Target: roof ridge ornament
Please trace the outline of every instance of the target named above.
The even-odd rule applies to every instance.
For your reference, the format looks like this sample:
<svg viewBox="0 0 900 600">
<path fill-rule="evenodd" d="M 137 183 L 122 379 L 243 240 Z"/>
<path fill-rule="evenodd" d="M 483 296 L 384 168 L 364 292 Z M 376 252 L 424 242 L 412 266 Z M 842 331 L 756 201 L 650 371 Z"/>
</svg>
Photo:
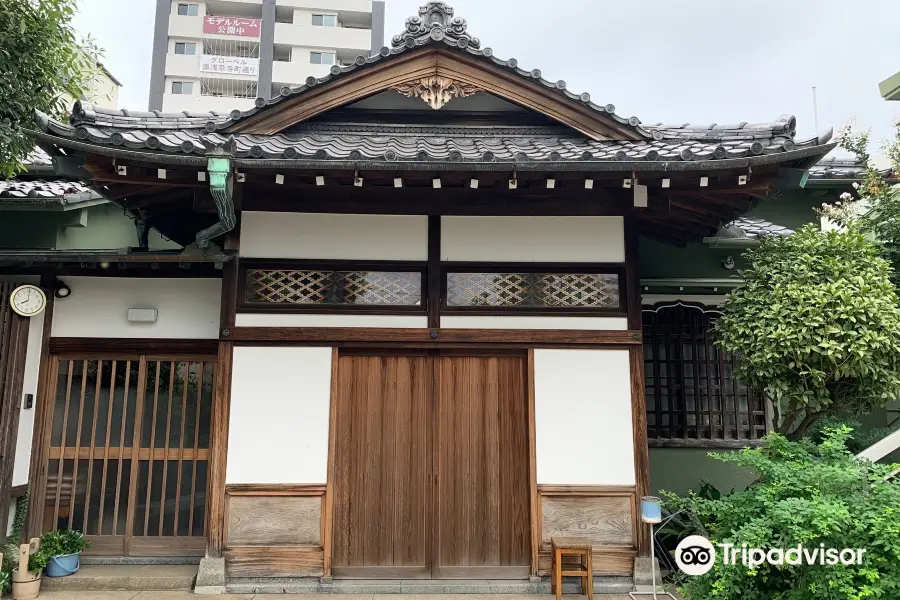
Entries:
<svg viewBox="0 0 900 600">
<path fill-rule="evenodd" d="M 447 40 L 448 43 L 454 43 L 461 48 L 471 47 L 476 49 L 480 48 L 480 40 L 470 35 L 467 31 L 467 21 L 460 17 L 454 17 L 454 9 L 444 2 L 432 1 L 419 8 L 418 14 L 408 18 L 406 22 L 406 28 L 404 32 L 393 37 L 392 44 L 393 48 L 413 47 L 435 41 Z"/>
</svg>

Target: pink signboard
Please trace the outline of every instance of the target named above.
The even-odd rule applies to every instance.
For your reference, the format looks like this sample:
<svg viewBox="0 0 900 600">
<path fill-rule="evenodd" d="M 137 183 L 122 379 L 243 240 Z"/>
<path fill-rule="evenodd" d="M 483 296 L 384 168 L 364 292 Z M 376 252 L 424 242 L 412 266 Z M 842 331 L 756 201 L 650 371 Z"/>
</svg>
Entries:
<svg viewBox="0 0 900 600">
<path fill-rule="evenodd" d="M 203 33 L 207 34 L 228 35 L 247 37 L 260 37 L 261 21 L 257 19 L 237 17 L 205 16 L 203 23 Z"/>
</svg>

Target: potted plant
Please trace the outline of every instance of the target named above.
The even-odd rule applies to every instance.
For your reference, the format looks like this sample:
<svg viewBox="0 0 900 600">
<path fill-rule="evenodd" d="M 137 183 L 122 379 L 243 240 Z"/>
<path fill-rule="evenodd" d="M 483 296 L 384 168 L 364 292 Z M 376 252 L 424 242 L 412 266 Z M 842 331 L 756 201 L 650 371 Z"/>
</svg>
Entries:
<svg viewBox="0 0 900 600">
<path fill-rule="evenodd" d="M 33 538 L 29 544 L 24 544 L 19 547 L 19 567 L 12 570 L 12 600 L 33 600 L 39 596 L 41 583 L 41 573 L 47 564 L 48 556 L 40 550 L 40 542 L 38 538 Z"/>
<path fill-rule="evenodd" d="M 6 593 L 10 590 L 11 582 L 10 572 L 5 569 L 3 561 L 3 555 L 4 554 L 0 553 L 0 596 Z"/>
<path fill-rule="evenodd" d="M 48 558 L 46 573 L 48 577 L 64 577 L 75 573 L 80 567 L 80 554 L 85 548 L 89 547 L 89 543 L 80 532 L 68 529 L 61 529 L 44 534 L 41 539 L 41 550 Z"/>
</svg>

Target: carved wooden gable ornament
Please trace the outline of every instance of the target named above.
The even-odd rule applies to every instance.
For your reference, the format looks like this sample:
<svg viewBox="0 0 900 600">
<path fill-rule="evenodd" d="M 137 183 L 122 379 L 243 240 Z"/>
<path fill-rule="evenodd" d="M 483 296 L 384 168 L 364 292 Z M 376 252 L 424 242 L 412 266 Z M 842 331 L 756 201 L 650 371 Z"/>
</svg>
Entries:
<svg viewBox="0 0 900 600">
<path fill-rule="evenodd" d="M 419 15 L 410 17 L 407 21 L 405 31 L 392 39 L 393 48 L 411 47 L 429 39 L 436 41 L 449 40 L 461 48 L 480 48 L 480 41 L 467 33 L 467 20 L 454 16 L 454 9 L 442 2 L 431 2 L 419 8 Z M 432 76 L 407 81 L 393 87 L 394 90 L 407 97 L 420 98 L 432 108 L 438 110 L 454 99 L 467 97 L 484 90 L 476 86 L 447 77 L 439 76 Z"/>
</svg>

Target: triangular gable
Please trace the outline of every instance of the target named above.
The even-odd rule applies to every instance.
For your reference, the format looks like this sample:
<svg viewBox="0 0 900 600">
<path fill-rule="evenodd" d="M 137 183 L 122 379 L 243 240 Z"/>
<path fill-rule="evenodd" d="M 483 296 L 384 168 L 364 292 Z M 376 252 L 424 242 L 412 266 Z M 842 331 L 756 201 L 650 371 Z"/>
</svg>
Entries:
<svg viewBox="0 0 900 600">
<path fill-rule="evenodd" d="M 482 92 L 491 94 L 559 122 L 595 140 L 645 140 L 651 138 L 651 132 L 641 127 L 637 117 L 625 119 L 616 115 L 612 105 L 593 104 L 588 93 L 577 95 L 568 91 L 564 81 L 552 82 L 542 78 L 540 70 L 526 71 L 519 68 L 516 59 L 503 60 L 496 58 L 490 48 L 481 49 L 479 40 L 468 33 L 466 20 L 453 16 L 453 9 L 442 2 L 430 2 L 419 9 L 419 15 L 408 18 L 405 31 L 393 38 L 391 48 L 383 48 L 379 54 L 368 57 L 359 56 L 353 65 L 334 66 L 328 76 L 318 79 L 311 77 L 299 88 L 284 88 L 280 97 L 267 101 L 258 98 L 256 109 L 243 113 L 226 129 L 228 133 L 270 135 L 280 133 L 297 124 L 381 92 L 392 90 L 398 93 L 421 99 L 435 110 L 439 110 L 456 99 Z"/>
</svg>

